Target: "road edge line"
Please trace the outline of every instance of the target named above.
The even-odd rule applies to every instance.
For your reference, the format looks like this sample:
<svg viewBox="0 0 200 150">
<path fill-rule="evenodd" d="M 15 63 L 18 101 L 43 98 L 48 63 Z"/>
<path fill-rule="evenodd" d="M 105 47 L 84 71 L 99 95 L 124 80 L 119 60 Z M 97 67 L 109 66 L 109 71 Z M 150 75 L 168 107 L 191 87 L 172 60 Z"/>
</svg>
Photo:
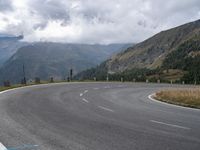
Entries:
<svg viewBox="0 0 200 150">
<path fill-rule="evenodd" d="M 66 82 L 61 82 L 59 83 L 48 83 L 40 84 L 30 85 L 18 87 L 16 87 L 9 89 L 1 91 L 0 90 L 0 94 L 1 94 L 12 91 L 26 88 L 38 87 L 42 86 L 40 87 L 44 86 L 53 85 L 66 84 L 71 85 L 72 84 L 76 84 L 80 82 L 70 82 L 72 83 Z M 81 82 L 79 83 L 83 83 L 85 82 Z M 89 81 L 88 83 L 90 83 Z"/>
<path fill-rule="evenodd" d="M 148 94 L 148 99 L 149 99 L 154 102 L 166 105 L 176 107 L 178 108 L 191 110 L 200 111 L 200 109 L 193 108 L 187 107 L 186 107 L 179 105 L 169 103 L 157 100 L 158 99 L 153 98 L 153 96 L 157 93 L 153 93 L 149 95 Z"/>
</svg>

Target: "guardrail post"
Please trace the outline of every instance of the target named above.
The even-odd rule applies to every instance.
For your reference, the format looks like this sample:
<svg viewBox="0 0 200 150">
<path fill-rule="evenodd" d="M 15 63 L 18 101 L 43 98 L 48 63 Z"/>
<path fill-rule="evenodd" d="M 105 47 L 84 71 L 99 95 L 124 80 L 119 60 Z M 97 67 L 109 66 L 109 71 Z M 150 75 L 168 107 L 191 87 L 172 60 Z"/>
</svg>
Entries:
<svg viewBox="0 0 200 150">
<path fill-rule="evenodd" d="M 109 81 L 109 77 L 107 75 L 106 79 L 107 83 Z"/>
<path fill-rule="evenodd" d="M 157 80 L 157 83 L 160 83 L 160 80 Z"/>
</svg>

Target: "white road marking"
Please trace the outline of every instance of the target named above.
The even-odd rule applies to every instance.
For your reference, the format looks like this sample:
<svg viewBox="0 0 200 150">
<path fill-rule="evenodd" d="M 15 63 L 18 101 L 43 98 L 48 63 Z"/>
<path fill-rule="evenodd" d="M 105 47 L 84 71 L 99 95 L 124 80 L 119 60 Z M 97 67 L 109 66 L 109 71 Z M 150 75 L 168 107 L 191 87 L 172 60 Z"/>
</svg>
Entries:
<svg viewBox="0 0 200 150">
<path fill-rule="evenodd" d="M 183 109 L 186 109 L 194 111 L 200 111 L 200 109 L 198 109 L 187 107 L 177 105 L 173 104 L 172 104 L 165 102 L 160 101 L 153 98 L 155 95 L 155 93 L 151 94 L 147 97 L 150 99 L 150 100 L 155 102 L 158 103 L 166 105 L 175 107 Z"/>
<path fill-rule="evenodd" d="M 84 98 L 81 100 L 87 103 L 89 103 L 89 101 Z"/>
<path fill-rule="evenodd" d="M 88 90 L 86 90 L 82 93 L 80 93 L 80 97 L 82 97 L 86 92 L 87 94 Z"/>
<path fill-rule="evenodd" d="M 110 112 L 114 112 L 114 110 L 101 106 L 97 106 L 102 109 Z"/>
<path fill-rule="evenodd" d="M 1 91 L 0 94 L 6 93 L 6 92 L 10 90 L 4 90 L 6 91 Z"/>
<path fill-rule="evenodd" d="M 110 88 L 110 86 L 106 86 L 103 88 L 108 89 Z"/>
<path fill-rule="evenodd" d="M 88 91 L 89 90 L 85 90 L 84 93 L 87 93 Z"/>
<path fill-rule="evenodd" d="M 116 87 L 125 87 L 123 85 L 119 85 Z"/>
<path fill-rule="evenodd" d="M 0 145 L 0 150 L 7 150 L 7 149 L 1 142 Z"/>
<path fill-rule="evenodd" d="M 93 88 L 94 90 L 98 90 L 100 88 Z"/>
<path fill-rule="evenodd" d="M 158 121 L 152 120 L 149 121 L 151 122 L 164 125 L 172 127 L 179 128 L 187 130 L 190 130 L 190 128 L 186 127 L 173 124 L 166 123 Z"/>
<path fill-rule="evenodd" d="M 152 94 L 147 97 L 151 100 L 154 101 L 156 100 L 151 97 L 155 96 L 155 93 Z"/>
</svg>

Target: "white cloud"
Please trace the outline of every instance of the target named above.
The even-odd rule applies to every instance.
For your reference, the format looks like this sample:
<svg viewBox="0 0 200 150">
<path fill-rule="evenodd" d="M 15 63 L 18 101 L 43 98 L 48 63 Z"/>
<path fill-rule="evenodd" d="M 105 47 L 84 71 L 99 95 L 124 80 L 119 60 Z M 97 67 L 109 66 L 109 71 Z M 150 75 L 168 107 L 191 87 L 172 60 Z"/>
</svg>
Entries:
<svg viewBox="0 0 200 150">
<path fill-rule="evenodd" d="M 0 32 L 12 34 L 19 34 L 23 32 L 27 41 L 36 41 L 43 40 L 48 41 L 65 42 L 88 43 L 92 43 L 135 42 L 139 42 L 160 31 L 192 21 L 200 18 L 200 0 L 170 0 L 166 1 L 160 0 L 94 0 L 23 0 L 13 0 L 8 3 L 4 0 L 0 1 L 5 1 L 0 9 Z"/>
</svg>

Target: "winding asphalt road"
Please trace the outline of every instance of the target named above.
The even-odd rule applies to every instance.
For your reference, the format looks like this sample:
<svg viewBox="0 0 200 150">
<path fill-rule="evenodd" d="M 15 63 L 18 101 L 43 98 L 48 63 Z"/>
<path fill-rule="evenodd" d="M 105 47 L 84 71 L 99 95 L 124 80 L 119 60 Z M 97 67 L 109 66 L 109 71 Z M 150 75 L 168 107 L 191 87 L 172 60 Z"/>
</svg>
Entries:
<svg viewBox="0 0 200 150">
<path fill-rule="evenodd" d="M 161 84 L 129 83 L 62 83 L 60 84 L 54 84 L 35 86 L 8 91 L 0 94 L 0 150 L 2 149 L 3 145 L 8 148 L 11 147 L 29 147 L 30 150 L 32 146 L 41 150 L 200 150 L 200 110 L 190 109 L 168 105 L 148 99 L 148 95 L 158 90 L 165 88 L 171 88 L 173 85 Z M 172 87 L 179 87 L 177 84 Z"/>
</svg>

